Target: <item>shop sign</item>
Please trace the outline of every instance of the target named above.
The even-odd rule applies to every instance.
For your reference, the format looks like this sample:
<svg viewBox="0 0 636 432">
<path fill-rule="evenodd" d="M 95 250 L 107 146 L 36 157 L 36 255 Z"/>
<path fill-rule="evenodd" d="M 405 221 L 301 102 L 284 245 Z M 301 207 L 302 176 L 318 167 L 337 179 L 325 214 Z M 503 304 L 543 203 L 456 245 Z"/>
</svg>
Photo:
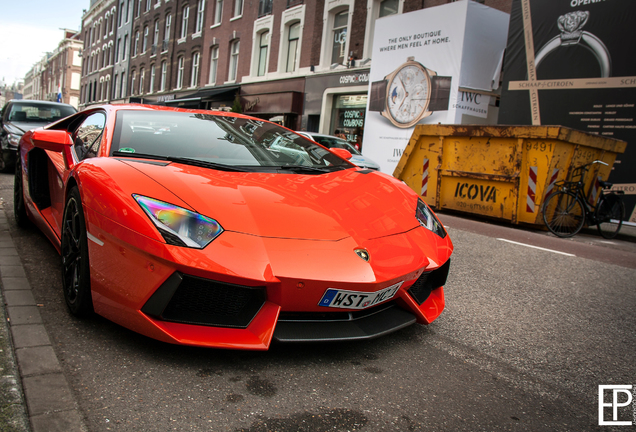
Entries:
<svg viewBox="0 0 636 432">
<path fill-rule="evenodd" d="M 252 101 L 247 102 L 244 107 L 244 112 L 250 111 L 260 102 L 260 98 L 258 97 Z"/>
<path fill-rule="evenodd" d="M 342 75 L 339 80 L 340 84 L 359 84 L 368 83 L 369 81 L 369 73 L 362 73 L 358 74 Z"/>
<path fill-rule="evenodd" d="M 158 96 L 157 101 L 158 102 L 163 102 L 173 100 L 175 99 L 175 95 L 173 94 L 169 94 L 171 95 L 164 95 Z"/>
</svg>

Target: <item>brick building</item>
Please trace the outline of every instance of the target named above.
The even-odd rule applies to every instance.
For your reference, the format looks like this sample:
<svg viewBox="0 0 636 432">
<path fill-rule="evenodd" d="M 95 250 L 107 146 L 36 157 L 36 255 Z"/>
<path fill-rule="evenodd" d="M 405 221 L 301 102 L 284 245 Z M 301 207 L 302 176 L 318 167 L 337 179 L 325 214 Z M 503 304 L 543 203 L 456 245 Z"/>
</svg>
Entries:
<svg viewBox="0 0 636 432">
<path fill-rule="evenodd" d="M 173 106 L 213 109 L 229 109 L 238 94 L 244 112 L 258 117 L 277 121 L 293 129 L 303 129 L 333 134 L 339 126 L 336 121 L 338 109 L 365 109 L 375 19 L 390 15 L 399 14 L 448 3 L 454 0 L 96 0 L 92 0 L 91 9 L 84 15 L 83 28 L 84 39 L 90 37 L 87 31 L 99 25 L 99 19 L 114 8 L 120 11 L 114 64 L 120 64 L 121 70 L 110 83 L 110 94 L 118 97 L 101 98 L 101 81 L 109 83 L 106 69 L 86 68 L 82 81 L 83 87 L 88 86 L 88 97 L 83 98 L 84 104 L 113 100 L 165 104 Z M 511 0 L 482 0 L 485 5 L 510 13 Z M 93 44 L 89 44 L 91 57 L 96 55 Z M 361 136 L 362 129 L 351 133 Z"/>
</svg>

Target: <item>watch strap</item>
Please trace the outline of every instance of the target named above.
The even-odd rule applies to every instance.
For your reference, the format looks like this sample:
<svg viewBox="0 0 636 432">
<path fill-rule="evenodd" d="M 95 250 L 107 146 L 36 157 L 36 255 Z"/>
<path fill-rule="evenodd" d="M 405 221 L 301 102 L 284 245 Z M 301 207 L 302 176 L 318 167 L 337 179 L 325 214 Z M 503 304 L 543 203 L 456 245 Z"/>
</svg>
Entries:
<svg viewBox="0 0 636 432">
<path fill-rule="evenodd" d="M 427 111 L 443 111 L 448 110 L 449 102 L 450 98 L 451 82 L 452 77 L 436 76 L 431 76 L 431 96 Z"/>
<path fill-rule="evenodd" d="M 388 82 L 385 78 L 385 80 L 374 82 L 372 82 L 370 92 L 369 111 L 377 111 L 381 112 L 385 110 L 386 100 L 386 91 Z"/>
</svg>

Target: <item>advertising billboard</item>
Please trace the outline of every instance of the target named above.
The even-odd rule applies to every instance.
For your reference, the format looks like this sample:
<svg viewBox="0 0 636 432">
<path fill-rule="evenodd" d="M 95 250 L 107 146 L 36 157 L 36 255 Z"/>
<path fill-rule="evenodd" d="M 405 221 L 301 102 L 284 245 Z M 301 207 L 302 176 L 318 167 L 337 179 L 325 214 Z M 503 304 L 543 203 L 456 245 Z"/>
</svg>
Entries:
<svg viewBox="0 0 636 432">
<path fill-rule="evenodd" d="M 633 168 L 636 161 L 636 58 L 633 54 L 636 49 L 636 39 L 633 34 L 633 27 L 636 20 L 636 2 L 632 0 L 513 0 L 508 43 L 504 68 L 505 72 L 499 114 L 499 123 L 515 125 L 562 125 L 587 132 L 628 141 L 626 153 L 618 155 L 609 181 L 615 183 L 613 188 L 625 191 L 626 219 L 636 223 L 636 174 Z"/>
<path fill-rule="evenodd" d="M 496 122 L 496 113 L 490 103 L 493 90 L 498 88 L 503 55 L 506 43 L 509 18 L 508 14 L 471 1 L 462 1 L 378 19 L 375 24 L 369 96 L 362 150 L 364 155 L 378 162 L 383 172 L 392 173 L 417 124 L 428 123 L 459 124 Z"/>
</svg>

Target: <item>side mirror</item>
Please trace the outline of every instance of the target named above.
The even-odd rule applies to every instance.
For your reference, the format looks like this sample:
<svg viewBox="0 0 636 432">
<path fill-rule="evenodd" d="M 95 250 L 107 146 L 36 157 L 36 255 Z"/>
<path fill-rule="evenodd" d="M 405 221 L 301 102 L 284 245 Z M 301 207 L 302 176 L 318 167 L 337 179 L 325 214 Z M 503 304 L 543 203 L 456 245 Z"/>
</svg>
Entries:
<svg viewBox="0 0 636 432">
<path fill-rule="evenodd" d="M 344 159 L 349 160 L 352 158 L 352 155 L 348 150 L 340 148 L 331 148 L 330 151 L 340 157 Z"/>
<path fill-rule="evenodd" d="M 73 143 L 67 131 L 63 130 L 57 130 L 37 129 L 32 132 L 32 142 L 35 147 L 50 151 L 62 153 L 64 157 L 65 164 L 67 168 L 73 165 L 74 163 L 71 150 Z"/>
</svg>

